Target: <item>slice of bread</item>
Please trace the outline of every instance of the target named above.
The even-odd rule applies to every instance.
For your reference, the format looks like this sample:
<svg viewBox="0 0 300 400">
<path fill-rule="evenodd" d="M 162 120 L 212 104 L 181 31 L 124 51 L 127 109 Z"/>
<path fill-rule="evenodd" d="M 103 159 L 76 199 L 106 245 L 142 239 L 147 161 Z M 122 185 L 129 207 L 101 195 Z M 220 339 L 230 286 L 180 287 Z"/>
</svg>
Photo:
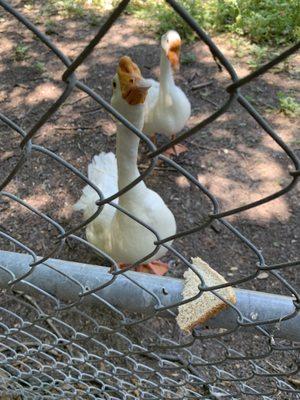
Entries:
<svg viewBox="0 0 300 400">
<path fill-rule="evenodd" d="M 206 321 L 215 316 L 221 311 L 227 307 L 227 304 L 220 299 L 211 292 L 206 290 L 198 299 L 182 305 L 178 307 L 178 315 L 176 320 L 181 330 L 189 334 L 197 325 L 205 323 Z M 195 258 L 192 258 L 193 265 L 202 277 L 207 287 L 210 287 L 226 283 L 226 280 L 199 257 Z M 201 282 L 198 276 L 189 268 L 184 274 L 184 278 L 185 282 L 182 294 L 184 300 L 193 297 L 199 293 L 198 287 Z M 236 303 L 236 297 L 232 287 L 227 287 L 214 291 L 219 295 L 223 297 L 226 301 L 229 301 L 234 304 Z"/>
</svg>

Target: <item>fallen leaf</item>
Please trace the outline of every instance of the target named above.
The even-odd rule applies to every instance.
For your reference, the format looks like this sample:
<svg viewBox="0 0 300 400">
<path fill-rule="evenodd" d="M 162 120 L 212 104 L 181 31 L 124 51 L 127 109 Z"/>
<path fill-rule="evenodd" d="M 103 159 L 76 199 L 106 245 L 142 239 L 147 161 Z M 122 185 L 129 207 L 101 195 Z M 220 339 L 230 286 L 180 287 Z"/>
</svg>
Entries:
<svg viewBox="0 0 300 400">
<path fill-rule="evenodd" d="M 168 264 L 158 261 L 154 261 L 147 264 L 142 264 L 136 267 L 136 271 L 138 272 L 142 272 L 147 273 L 158 275 L 164 275 L 168 272 L 169 268 L 168 269 Z"/>
<path fill-rule="evenodd" d="M 102 120 L 101 123 L 101 133 L 102 133 L 106 136 L 111 136 L 115 134 L 116 132 L 116 126 L 113 121 Z"/>
<path fill-rule="evenodd" d="M 188 147 L 182 144 L 177 144 L 168 149 L 164 152 L 164 155 L 169 156 L 169 157 L 174 155 L 177 156 L 182 153 L 184 153 L 188 151 Z"/>
<path fill-rule="evenodd" d="M 4 161 L 8 159 L 13 157 L 14 156 L 14 152 L 12 151 L 4 151 L 1 155 L 1 161 Z"/>
</svg>

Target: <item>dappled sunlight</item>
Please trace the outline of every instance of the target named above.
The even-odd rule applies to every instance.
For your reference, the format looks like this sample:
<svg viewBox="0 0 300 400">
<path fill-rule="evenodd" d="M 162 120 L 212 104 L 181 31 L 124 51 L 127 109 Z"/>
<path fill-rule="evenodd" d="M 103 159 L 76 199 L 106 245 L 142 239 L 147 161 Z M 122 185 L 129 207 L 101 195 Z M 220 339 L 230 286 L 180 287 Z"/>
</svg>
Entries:
<svg viewBox="0 0 300 400">
<path fill-rule="evenodd" d="M 278 162 L 276 162 L 269 159 L 266 159 L 264 155 L 259 153 L 254 155 L 254 161 L 253 166 L 249 165 L 247 172 L 251 175 L 254 181 L 261 180 L 275 184 L 277 179 L 277 181 L 282 178 L 288 176 Z"/>
<path fill-rule="evenodd" d="M 175 180 L 176 184 L 181 188 L 183 189 L 186 188 L 190 187 L 191 185 L 189 181 L 185 176 L 181 175 L 175 178 Z"/>
<path fill-rule="evenodd" d="M 220 201 L 222 210 L 231 209 L 256 200 L 281 189 L 290 179 L 287 170 L 287 158 L 282 151 L 237 102 L 233 102 L 228 111 L 216 120 L 185 141 L 188 151 L 175 158 L 176 162 L 200 180 Z M 26 29 L 20 30 L 20 38 L 15 35 L 18 25 L 10 21 L 7 27 L 10 41 L 15 44 L 22 40 L 29 48 L 24 60 L 15 61 L 13 53 L 15 45 L 6 51 L 0 65 L 7 79 L 5 87 L 0 93 L 4 113 L 28 131 L 60 95 L 65 86 L 61 79 L 65 66 L 43 45 L 33 39 Z M 34 143 L 44 146 L 86 174 L 88 164 L 94 155 L 102 151 L 114 151 L 116 124 L 104 109 L 83 92 L 75 89 L 64 104 L 43 126 L 34 137 Z M 76 71 L 77 77 L 108 101 L 111 96 L 111 80 L 115 72 L 115 66 L 120 56 L 125 54 L 131 56 L 140 67 L 144 77 L 159 78 L 160 41 L 148 30 L 143 21 L 125 15 L 113 27 Z M 80 215 L 74 215 L 72 206 L 80 196 L 84 182 L 56 163 L 38 157 L 35 163 L 22 171 L 7 188 L 41 211 L 54 218 L 64 226 L 74 226 L 80 221 Z M 192 115 L 186 128 L 190 128 L 212 115 L 229 98 L 225 88 L 231 81 L 227 71 L 220 72 L 205 44 L 199 41 L 193 44 L 183 43 L 182 60 L 186 59 L 175 76 L 175 81 L 186 93 L 192 104 Z M 149 186 L 159 193 L 176 215 L 178 231 L 195 226 L 204 215 L 211 212 L 211 204 L 195 185 L 163 162 L 147 179 Z M 76 58 L 92 38 L 100 25 L 89 25 L 85 19 L 70 20 L 59 15 L 51 15 L 54 33 L 50 37 L 52 42 L 72 59 Z M 273 221 L 286 222 L 291 215 L 291 199 L 287 196 L 268 204 L 230 217 L 235 223 L 266 227 Z M 217 265 L 220 254 L 214 251 L 221 246 L 209 228 L 202 234 L 191 235 L 182 245 L 180 239 L 173 242 L 175 246 L 188 255 L 201 252 L 209 256 L 213 247 Z M 257 98 L 263 106 L 267 103 L 276 106 L 276 94 L 284 84 L 279 80 L 269 82 L 263 77 L 254 82 L 250 100 L 256 108 Z M 267 113 L 272 125 L 283 139 L 292 144 L 296 141 L 296 122 L 268 108 Z M 230 44 L 221 38 L 216 41 L 238 68 L 238 73 L 243 74 L 250 71 L 249 66 L 233 57 L 235 51 L 229 51 Z M 10 170 L 16 160 L 10 152 L 15 149 L 2 140 L 1 151 L 6 152 L 5 170 Z M 86 260 L 89 254 L 65 251 L 60 257 Z M 35 10 L 26 12 L 29 18 L 41 18 L 39 29 L 46 31 L 43 17 L 39 17 Z M 147 151 L 145 146 L 140 146 L 140 153 Z M 243 94 L 249 95 L 248 89 L 242 90 Z M 167 140 L 160 136 L 161 145 Z M 14 217 L 22 218 L 22 209 L 19 216 L 15 213 Z M 7 211 L 8 219 L 11 211 Z"/>
<path fill-rule="evenodd" d="M 200 122 L 205 119 L 209 117 L 211 113 L 207 112 L 204 112 L 200 110 L 197 110 L 197 114 L 192 115 L 189 120 L 188 119 L 187 126 L 188 128 L 192 128 L 192 127 Z M 202 134 L 201 130 L 199 133 L 200 134 Z M 194 111 L 195 113 L 195 110 Z"/>
<path fill-rule="evenodd" d="M 21 197 L 23 201 L 40 212 L 45 213 L 52 218 L 61 219 L 70 219 L 73 213 L 74 198 L 71 194 L 65 191 L 63 187 L 45 191 L 44 184 L 33 185 L 34 189 L 30 195 Z M 17 212 L 20 217 L 26 214 L 35 215 L 29 209 L 24 206 L 22 206 L 17 202 L 13 200 L 10 200 L 5 196 L 6 201 L 10 203 L 10 212 L 14 213 Z M 18 186 L 12 182 L 8 185 L 6 190 L 13 194 L 18 192 Z M 59 204 L 59 207 L 56 211 L 55 209 Z"/>
<path fill-rule="evenodd" d="M 1 52 L 2 54 L 9 53 L 13 54 L 13 50 L 16 48 L 16 44 L 14 41 L 7 38 L 6 40 L 1 41 Z M 1 28 L 5 28 L 7 26 L 5 23 L 1 22 Z M 2 68 L 4 67 L 2 66 L 1 66 Z M 2 30 L 1 32 L 3 32 Z"/>
<path fill-rule="evenodd" d="M 220 200 L 221 204 L 222 210 L 227 210 L 256 201 L 269 195 L 279 191 L 291 181 L 287 168 L 282 165 L 281 159 L 287 160 L 286 155 L 277 161 L 271 151 L 275 151 L 281 154 L 285 154 L 281 148 L 266 134 L 259 134 L 260 143 L 250 147 L 244 143 L 236 143 L 236 151 L 223 148 L 224 156 L 231 160 L 231 164 L 219 164 L 206 168 L 209 163 L 209 158 L 202 159 L 204 169 L 203 173 L 198 174 L 199 181 L 203 184 Z M 275 219 L 282 222 L 287 221 L 291 216 L 291 210 L 288 202 L 285 196 L 268 203 L 229 218 L 232 220 L 238 220 L 242 217 L 260 223 L 266 223 Z M 225 126 L 224 130 L 213 129 L 213 133 L 210 137 L 216 139 L 219 135 L 223 138 L 232 136 L 230 132 Z M 294 136 L 290 130 L 284 136 L 284 141 Z M 230 119 L 230 112 L 225 115 Z M 220 152 L 217 153 L 221 156 Z"/>
<path fill-rule="evenodd" d="M 291 120 L 288 121 L 287 117 L 281 114 L 273 115 L 272 121 L 272 125 L 276 125 L 278 134 L 284 141 L 288 143 L 293 147 L 297 144 L 298 140 L 298 146 L 300 141 L 299 126 L 297 119 Z M 262 139 L 262 144 L 268 148 L 275 151 L 284 152 L 277 144 L 269 135 L 265 135 Z"/>
<path fill-rule="evenodd" d="M 280 74 L 266 74 L 265 78 L 265 82 L 276 86 L 281 87 L 282 90 L 292 90 L 292 91 L 300 89 L 300 85 L 294 78 L 290 77 L 283 80 Z M 298 62 L 300 63 L 300 57 Z"/>
<path fill-rule="evenodd" d="M 199 71 L 199 76 L 201 80 L 205 82 L 205 80 L 209 78 L 209 79 L 213 78 L 217 79 L 221 81 L 227 81 L 229 80 L 229 76 L 228 72 L 224 69 L 225 70 L 220 73 L 220 72 L 217 66 L 214 61 L 211 53 L 207 47 L 206 45 L 201 42 L 198 42 L 191 46 L 192 51 L 195 55 L 197 62 L 203 64 L 204 66 L 208 65 L 212 65 L 212 67 L 210 71 L 209 72 L 209 77 L 207 71 L 203 70 L 204 74 Z"/>
<path fill-rule="evenodd" d="M 40 84 L 32 91 L 31 90 L 27 97 L 26 95 L 27 103 L 31 105 L 38 103 L 41 99 L 48 101 L 51 100 L 55 100 L 60 96 L 62 92 L 60 88 L 52 83 L 48 82 L 45 82 Z"/>
<path fill-rule="evenodd" d="M 0 90 L 0 102 L 2 102 L 6 99 L 7 95 L 5 90 Z"/>
<path fill-rule="evenodd" d="M 241 59 L 237 58 L 236 56 L 236 52 L 233 46 L 231 45 L 230 40 L 227 34 L 217 36 L 213 36 L 213 39 L 218 46 L 222 51 L 226 58 L 230 59 L 235 69 L 238 76 L 242 77 L 246 75 L 250 72 L 249 66 L 245 62 L 241 62 Z M 224 76 L 222 79 L 224 80 Z"/>
<path fill-rule="evenodd" d="M 16 86 L 14 87 L 13 87 L 6 101 L 10 100 L 10 104 L 14 107 L 19 106 L 19 105 L 24 103 L 24 99 L 26 95 L 27 90 L 28 89 L 22 86 Z"/>
<path fill-rule="evenodd" d="M 220 201 L 222 210 L 227 210 L 251 203 L 282 189 L 281 183 L 284 176 L 286 176 L 280 166 L 274 162 L 270 161 L 268 163 L 262 162 L 257 162 L 253 168 L 247 171 L 253 180 L 249 188 L 248 184 L 220 175 L 220 172 L 216 171 L 206 173 L 198 174 L 198 180 L 214 194 Z M 287 201 L 283 196 L 271 202 L 246 211 L 242 213 L 243 216 L 258 223 L 267 223 L 274 219 L 284 222 L 288 220 L 291 216 L 290 208 Z M 242 214 L 237 214 L 228 218 L 233 221 L 238 220 Z"/>
<path fill-rule="evenodd" d="M 24 199 L 27 203 L 33 207 L 34 207 L 40 211 L 45 210 L 49 204 L 53 202 L 53 198 L 47 193 L 41 193 L 40 190 L 38 194 L 36 190 L 33 195 L 24 198 Z"/>
<path fill-rule="evenodd" d="M 220 67 L 203 41 L 183 44 L 180 68 L 174 80 L 191 102 L 192 116 L 184 130 L 187 136 L 175 146 L 170 140 L 179 125 L 173 123 L 167 138 L 165 128 L 149 133 L 150 140 L 140 140 L 138 135 L 120 130 L 116 141 L 117 120 L 79 86 L 91 90 L 110 104 L 113 87 L 118 110 L 143 132 L 143 118 L 149 110 L 141 104 L 147 91 L 130 63 L 117 61 L 126 54 L 136 62 L 146 79 L 160 76 L 160 41 L 142 15 L 136 19 L 131 8 L 123 13 L 78 67 L 66 78 L 66 67 L 52 50 L 41 42 L 40 38 L 10 15 L 2 28 L 4 54 L 0 61 L 1 78 L 0 107 L 4 117 L 0 123 L 0 183 L 11 178 L 0 198 L 0 245 L 3 255 L 0 270 L 5 279 L 0 290 L 4 319 L 0 316 L 0 330 L 4 331 L 1 353 L 8 383 L 3 390 L 46 394 L 67 393 L 66 399 L 75 395 L 108 396 L 176 398 L 247 396 L 292 396 L 298 387 L 289 377 L 297 372 L 296 345 L 287 342 L 298 335 L 292 321 L 286 321 L 296 309 L 299 238 L 299 188 L 293 188 L 277 199 L 243 212 L 233 211 L 283 190 L 291 181 L 292 157 L 300 150 L 291 74 L 288 68 L 267 72 L 239 90 L 259 113 L 265 117 L 279 137 L 296 150 L 293 154 L 283 150 L 251 115 L 251 108 L 243 108 L 225 89 L 232 81 L 225 67 Z M 107 15 L 101 6 L 121 4 L 114 0 L 32 0 L 27 2 L 17 1 L 12 3 L 73 62 L 105 25 Z M 240 76 L 257 68 L 253 54 L 241 54 L 235 34 L 231 33 L 232 42 L 227 33 L 213 38 Z M 162 28 L 182 29 L 155 2 L 133 1 L 131 7 L 155 6 Z M 182 301 L 189 304 L 189 336 L 185 335 L 182 325 L 171 318 Z M 145 275 L 150 270 L 141 264 L 153 259 L 161 263 L 153 272 L 164 277 Z M 206 3 L 192 2 L 204 22 Z M 170 54 L 178 50 L 178 41 L 167 40 Z M 111 82 L 118 67 L 126 81 Z M 44 259 L 26 258 L 20 252 L 33 254 Z M 208 119 L 209 123 L 199 130 L 195 126 Z M 225 2 L 214 1 L 221 13 Z M 167 123 L 170 116 L 158 107 Z M 204 260 L 211 266 L 195 261 L 195 256 Z M 235 214 L 220 219 L 226 210 Z M 207 296 L 208 302 L 201 297 L 203 286 Z M 62 104 L 56 104 L 63 92 L 65 96 Z M 226 288 L 212 290 L 225 283 Z M 42 370 L 35 371 L 34 361 Z M 97 15 L 90 12 L 97 5 Z"/>
<path fill-rule="evenodd" d="M 145 46 L 157 45 L 157 40 L 151 35 L 145 33 L 138 29 L 143 24 L 140 20 L 136 18 L 132 18 L 131 23 L 126 23 L 123 17 L 118 23 L 118 24 L 114 25 L 107 35 L 107 40 L 109 45 L 117 47 L 121 49 L 131 48 L 135 46 Z M 118 29 L 119 24 L 122 25 L 122 30 Z M 146 41 L 142 42 L 147 38 L 147 43 Z"/>
<path fill-rule="evenodd" d="M 240 78 L 247 75 L 250 71 L 248 66 L 246 65 L 235 61 L 233 64 L 237 74 L 239 77 Z"/>
<path fill-rule="evenodd" d="M 115 134 L 116 132 L 116 124 L 114 121 L 105 119 L 104 118 L 100 118 L 97 122 L 97 126 L 98 126 L 101 133 L 107 136 L 110 136 Z"/>
</svg>

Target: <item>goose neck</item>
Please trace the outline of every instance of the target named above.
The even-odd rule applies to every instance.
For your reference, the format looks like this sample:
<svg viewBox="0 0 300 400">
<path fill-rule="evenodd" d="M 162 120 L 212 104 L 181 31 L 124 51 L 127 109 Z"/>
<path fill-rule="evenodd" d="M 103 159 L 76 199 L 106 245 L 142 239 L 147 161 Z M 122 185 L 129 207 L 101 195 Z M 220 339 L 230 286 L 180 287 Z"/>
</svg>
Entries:
<svg viewBox="0 0 300 400">
<path fill-rule="evenodd" d="M 133 181 L 140 176 L 140 174 L 137 166 L 138 156 L 138 151 L 139 143 L 140 139 L 132 132 L 127 128 L 122 125 L 118 127 L 117 135 L 116 154 L 117 158 L 118 180 L 118 185 L 119 191 L 125 187 Z M 141 182 L 135 186 L 123 195 L 120 198 L 120 204 L 124 203 L 127 200 L 136 194 L 143 182 Z M 136 127 L 141 128 L 140 125 Z"/>
<path fill-rule="evenodd" d="M 161 50 L 160 67 L 160 84 L 163 89 L 165 89 L 171 85 L 174 85 L 174 81 L 172 68 L 170 62 L 165 53 L 164 50 Z"/>
</svg>

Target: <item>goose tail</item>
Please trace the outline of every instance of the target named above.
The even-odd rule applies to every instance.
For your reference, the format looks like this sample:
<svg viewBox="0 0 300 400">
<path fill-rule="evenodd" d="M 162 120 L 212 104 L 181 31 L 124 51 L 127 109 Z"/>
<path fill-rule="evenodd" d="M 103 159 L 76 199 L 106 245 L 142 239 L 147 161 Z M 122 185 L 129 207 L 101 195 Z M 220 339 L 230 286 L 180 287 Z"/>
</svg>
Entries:
<svg viewBox="0 0 300 400">
<path fill-rule="evenodd" d="M 88 166 L 88 178 L 93 184 L 99 188 L 105 198 L 109 197 L 118 191 L 117 178 L 117 164 L 115 155 L 111 152 L 107 153 L 102 152 L 98 155 L 94 156 L 91 162 Z M 95 190 L 90 185 L 86 185 L 79 200 L 73 206 L 74 210 L 79 211 L 83 211 L 85 220 L 97 211 L 96 201 L 99 200 L 99 196 Z M 103 220 L 110 220 L 113 216 L 115 212 L 115 208 L 109 205 L 105 205 L 103 209 L 97 218 Z M 115 202 L 117 202 L 116 198 Z"/>
</svg>

